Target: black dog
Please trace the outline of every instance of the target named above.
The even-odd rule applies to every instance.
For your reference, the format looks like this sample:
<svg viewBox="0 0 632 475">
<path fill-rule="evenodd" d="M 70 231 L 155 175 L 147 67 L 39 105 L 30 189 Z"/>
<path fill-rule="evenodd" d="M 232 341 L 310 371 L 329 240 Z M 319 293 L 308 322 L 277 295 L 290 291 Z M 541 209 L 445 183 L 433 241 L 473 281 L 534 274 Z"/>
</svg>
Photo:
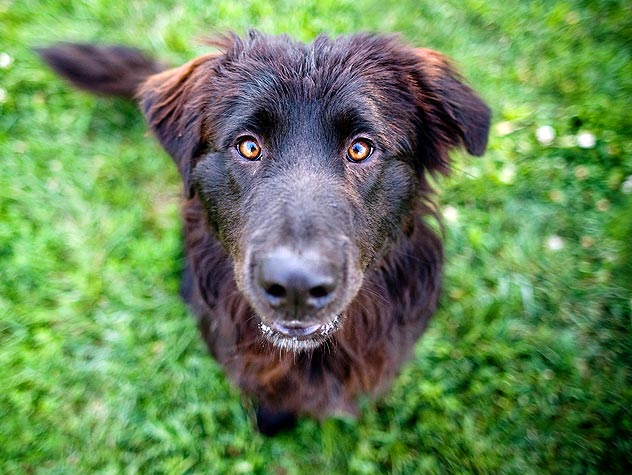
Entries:
<svg viewBox="0 0 632 475">
<path fill-rule="evenodd" d="M 39 51 L 48 64 L 79 87 L 97 93 L 119 95 L 137 99 L 151 128 L 182 173 L 186 197 L 183 207 L 187 262 L 182 293 L 199 318 L 199 327 L 213 355 L 223 364 L 232 379 L 259 402 L 258 427 L 268 435 L 289 424 L 298 413 L 320 417 L 339 412 L 354 412 L 357 396 L 378 393 L 395 375 L 436 308 L 443 258 L 441 240 L 423 219 L 435 214 L 427 174 L 449 172 L 449 149 L 462 145 L 472 155 L 481 155 L 486 147 L 491 111 L 461 79 L 443 56 L 431 50 L 406 47 L 397 38 L 360 34 L 331 39 L 321 36 L 308 46 L 284 36 L 272 37 L 252 32 L 244 39 L 230 34 L 212 43 L 222 52 L 203 56 L 170 71 L 130 48 L 64 44 Z"/>
</svg>

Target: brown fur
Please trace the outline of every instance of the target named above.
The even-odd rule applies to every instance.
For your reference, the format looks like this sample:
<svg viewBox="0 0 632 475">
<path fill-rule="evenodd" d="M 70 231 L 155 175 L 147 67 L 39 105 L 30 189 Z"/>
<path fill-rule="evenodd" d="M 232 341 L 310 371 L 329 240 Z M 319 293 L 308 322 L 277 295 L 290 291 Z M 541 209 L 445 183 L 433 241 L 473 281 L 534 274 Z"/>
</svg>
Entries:
<svg viewBox="0 0 632 475">
<path fill-rule="evenodd" d="M 277 350 L 263 339 L 248 302 L 235 286 L 230 258 L 209 234 L 203 209 L 198 199 L 194 198 L 185 204 L 185 235 L 189 266 L 197 278 L 198 283 L 189 299 L 198 318 L 200 331 L 214 357 L 219 360 L 236 383 L 266 407 L 322 417 L 332 413 L 355 412 L 355 400 L 362 394 L 379 394 L 394 377 L 401 363 L 408 355 L 412 345 L 422 333 L 436 307 L 443 258 L 441 242 L 420 218 L 415 221 L 409 238 L 402 238 L 377 270 L 370 272 L 356 298 L 346 311 L 346 322 L 338 333 L 323 346 L 310 353 L 297 355 L 291 352 Z"/>
<path fill-rule="evenodd" d="M 287 37 L 267 37 L 253 32 L 245 39 L 230 34 L 213 43 L 223 51 L 200 57 L 180 67 L 157 73 L 157 63 L 121 47 L 64 46 L 41 50 L 42 57 L 76 85 L 93 92 L 136 96 L 153 132 L 180 169 L 187 198 L 183 206 L 186 259 L 183 296 L 197 316 L 202 338 L 236 384 L 259 402 L 259 428 L 270 434 L 283 427 L 287 415 L 308 414 L 319 418 L 338 412 L 355 412 L 358 396 L 378 394 L 388 386 L 435 311 L 440 288 L 443 254 L 441 240 L 424 219 L 435 216 L 427 174 L 449 172 L 449 150 L 461 145 L 472 155 L 481 155 L 486 149 L 490 110 L 461 79 L 445 57 L 431 50 L 409 48 L 394 38 L 359 34 L 332 40 L 319 36 L 311 46 L 294 42 Z M 286 307 L 279 308 L 259 284 L 263 260 L 278 248 L 293 258 L 292 264 L 307 262 L 301 255 L 308 252 L 327 264 L 309 272 L 326 270 L 335 284 L 326 302 L 293 317 L 305 328 L 317 322 L 322 332 L 303 341 L 272 332 L 269 327 L 289 319 Z M 375 146 L 375 153 L 361 164 L 343 160 L 345 147 L 359 134 Z M 245 135 L 257 137 L 266 153 L 261 160 L 246 161 L 236 153 L 235 140 Z M 113 65 L 112 78 L 103 72 Z"/>
</svg>

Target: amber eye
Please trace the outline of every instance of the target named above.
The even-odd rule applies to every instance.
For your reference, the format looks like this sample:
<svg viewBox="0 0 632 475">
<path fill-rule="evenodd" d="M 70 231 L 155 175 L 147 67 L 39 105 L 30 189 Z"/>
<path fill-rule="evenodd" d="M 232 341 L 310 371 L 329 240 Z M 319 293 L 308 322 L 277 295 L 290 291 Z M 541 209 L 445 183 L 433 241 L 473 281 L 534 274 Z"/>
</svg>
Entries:
<svg viewBox="0 0 632 475">
<path fill-rule="evenodd" d="M 261 148 L 257 141 L 252 137 L 245 137 L 240 140 L 237 144 L 237 149 L 240 155 L 246 159 L 254 161 L 259 159 L 261 155 Z"/>
<path fill-rule="evenodd" d="M 359 162 L 364 160 L 370 156 L 373 150 L 371 143 L 365 139 L 360 138 L 353 141 L 347 151 L 347 157 L 349 161 L 355 162 Z"/>
</svg>

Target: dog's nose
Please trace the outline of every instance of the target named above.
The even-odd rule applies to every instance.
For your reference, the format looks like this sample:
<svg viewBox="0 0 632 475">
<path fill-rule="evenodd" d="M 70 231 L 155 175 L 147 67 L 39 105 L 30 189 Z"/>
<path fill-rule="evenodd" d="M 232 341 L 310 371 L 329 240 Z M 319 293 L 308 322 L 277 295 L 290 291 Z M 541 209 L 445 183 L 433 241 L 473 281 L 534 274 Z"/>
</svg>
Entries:
<svg viewBox="0 0 632 475">
<path fill-rule="evenodd" d="M 283 248 L 263 257 L 258 263 L 257 282 L 263 295 L 270 305 L 276 309 L 283 310 L 291 317 L 296 320 L 301 320 L 304 316 L 312 314 L 329 303 L 334 297 L 338 281 L 338 267 L 318 253 L 313 251 L 300 254 L 290 250 Z"/>
</svg>

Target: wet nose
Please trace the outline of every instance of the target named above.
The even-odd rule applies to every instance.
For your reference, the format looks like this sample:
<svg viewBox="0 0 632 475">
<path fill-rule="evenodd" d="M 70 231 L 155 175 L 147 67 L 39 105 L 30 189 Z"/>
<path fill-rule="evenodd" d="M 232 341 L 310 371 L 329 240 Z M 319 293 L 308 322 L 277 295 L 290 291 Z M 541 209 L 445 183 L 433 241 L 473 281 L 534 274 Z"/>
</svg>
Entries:
<svg viewBox="0 0 632 475">
<path fill-rule="evenodd" d="M 339 268 L 332 262 L 317 252 L 298 253 L 287 249 L 281 249 L 265 255 L 258 263 L 257 282 L 262 294 L 270 305 L 275 309 L 285 311 L 291 319 L 299 320 L 325 306 L 333 299 L 337 289 Z"/>
</svg>

